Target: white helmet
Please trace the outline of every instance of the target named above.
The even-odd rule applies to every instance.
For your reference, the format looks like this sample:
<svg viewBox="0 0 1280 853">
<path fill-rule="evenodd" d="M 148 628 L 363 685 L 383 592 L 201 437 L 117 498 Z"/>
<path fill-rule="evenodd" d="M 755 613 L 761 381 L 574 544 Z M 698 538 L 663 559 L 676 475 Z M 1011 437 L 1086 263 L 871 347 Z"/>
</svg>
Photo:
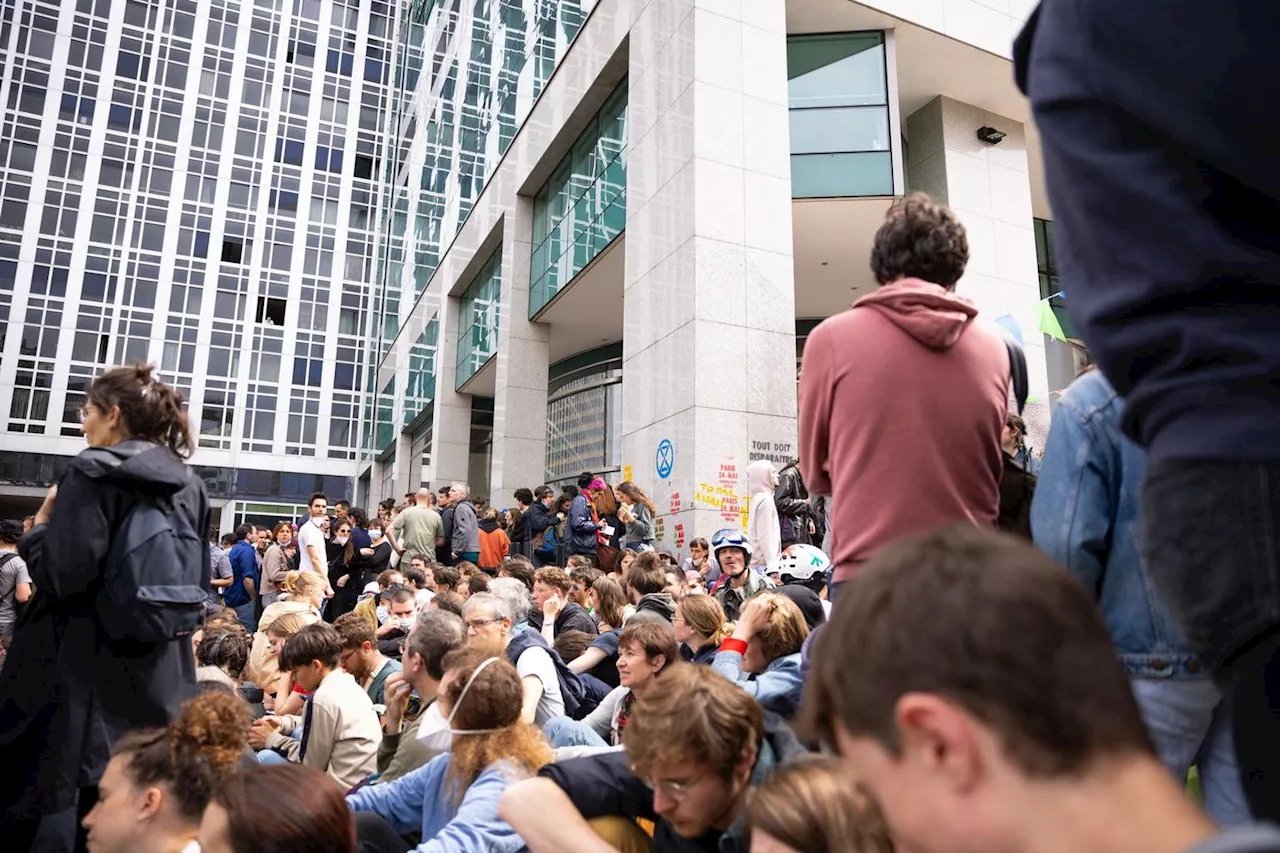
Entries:
<svg viewBox="0 0 1280 853">
<path fill-rule="evenodd" d="M 776 573 L 780 576 L 789 575 L 797 581 L 806 581 L 815 576 L 826 574 L 831 565 L 831 561 L 821 549 L 809 544 L 793 544 L 771 561 L 767 570 L 769 574 Z"/>
</svg>

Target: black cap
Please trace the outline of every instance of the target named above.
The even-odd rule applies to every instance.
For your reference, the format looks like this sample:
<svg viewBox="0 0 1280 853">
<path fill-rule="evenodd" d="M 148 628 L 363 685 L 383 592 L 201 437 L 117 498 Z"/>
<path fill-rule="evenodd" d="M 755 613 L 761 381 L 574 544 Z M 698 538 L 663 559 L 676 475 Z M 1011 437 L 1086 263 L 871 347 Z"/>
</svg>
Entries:
<svg viewBox="0 0 1280 853">
<path fill-rule="evenodd" d="M 798 607 L 802 613 L 810 630 L 826 621 L 825 609 L 819 596 L 811 589 L 805 586 L 794 584 L 787 584 L 777 588 L 776 592 L 790 598 Z"/>
<path fill-rule="evenodd" d="M 0 520 L 0 541 L 15 543 L 20 539 L 23 534 L 22 522 L 10 519 Z"/>
</svg>

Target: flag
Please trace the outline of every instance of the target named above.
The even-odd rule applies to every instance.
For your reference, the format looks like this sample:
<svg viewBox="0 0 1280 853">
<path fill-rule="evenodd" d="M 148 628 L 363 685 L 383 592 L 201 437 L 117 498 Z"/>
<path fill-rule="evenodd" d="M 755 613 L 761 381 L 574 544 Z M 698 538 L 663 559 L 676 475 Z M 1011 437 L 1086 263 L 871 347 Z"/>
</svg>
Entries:
<svg viewBox="0 0 1280 853">
<path fill-rule="evenodd" d="M 1037 308 L 1040 332 L 1058 341 L 1066 342 L 1067 338 L 1056 314 L 1048 299 L 1040 300 Z"/>
</svg>

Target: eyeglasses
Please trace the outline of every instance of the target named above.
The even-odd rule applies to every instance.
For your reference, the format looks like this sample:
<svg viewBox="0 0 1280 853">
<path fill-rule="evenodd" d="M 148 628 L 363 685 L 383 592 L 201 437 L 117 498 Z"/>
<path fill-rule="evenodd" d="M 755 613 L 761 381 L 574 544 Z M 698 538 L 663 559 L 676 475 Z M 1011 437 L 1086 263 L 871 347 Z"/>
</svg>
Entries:
<svg viewBox="0 0 1280 853">
<path fill-rule="evenodd" d="M 681 782 L 666 780 L 653 781 L 639 773 L 633 765 L 632 772 L 640 781 L 653 791 L 660 791 L 665 796 L 677 802 L 682 802 L 687 798 L 691 790 L 709 771 L 703 771 L 687 781 Z"/>
<path fill-rule="evenodd" d="M 472 628 L 478 630 L 482 629 L 487 626 L 503 620 L 496 619 L 479 619 L 467 620 L 465 623 L 468 628 Z"/>
</svg>

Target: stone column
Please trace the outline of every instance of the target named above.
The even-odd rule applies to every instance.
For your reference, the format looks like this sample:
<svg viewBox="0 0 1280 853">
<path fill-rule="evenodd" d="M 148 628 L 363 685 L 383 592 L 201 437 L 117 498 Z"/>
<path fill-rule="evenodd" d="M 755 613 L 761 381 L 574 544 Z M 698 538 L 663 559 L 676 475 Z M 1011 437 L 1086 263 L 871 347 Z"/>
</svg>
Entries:
<svg viewBox="0 0 1280 853">
<path fill-rule="evenodd" d="M 529 296 L 533 199 L 517 195 L 513 212 L 504 217 L 498 341 L 494 398 L 494 430 L 489 491 L 490 505 L 500 508 L 514 505 L 514 490 L 523 487 L 533 489 L 545 482 L 549 348 L 549 330 L 548 325 L 529 321 Z"/>
<path fill-rule="evenodd" d="M 433 423 L 431 455 L 434 480 L 431 487 L 437 488 L 454 480 L 468 480 L 471 396 L 456 392 L 457 352 L 461 304 L 461 298 L 446 295 L 441 301 L 436 370 L 436 389 L 433 404 Z"/>
<path fill-rule="evenodd" d="M 746 487 L 741 475 L 752 455 L 792 456 L 796 445 L 795 318 L 787 98 L 785 7 L 783 0 L 753 0 L 749 3 L 696 0 L 684 3 L 651 2 L 630 33 L 624 353 L 622 430 L 624 471 L 655 499 L 663 519 L 659 545 L 686 551 L 690 539 L 745 522 Z"/>
<path fill-rule="evenodd" d="M 940 95 L 907 118 L 909 189 L 923 191 L 950 205 L 959 215 L 969 236 L 970 262 L 956 292 L 972 299 L 988 321 L 1011 313 L 1022 331 L 1028 364 L 1030 392 L 1033 397 L 1044 397 L 1049 389 L 1044 336 L 1040 332 L 1035 308 L 1040 298 L 1025 133 L 1022 123 Z M 976 138 L 979 127 L 994 127 L 1007 135 L 995 146 Z"/>
</svg>

